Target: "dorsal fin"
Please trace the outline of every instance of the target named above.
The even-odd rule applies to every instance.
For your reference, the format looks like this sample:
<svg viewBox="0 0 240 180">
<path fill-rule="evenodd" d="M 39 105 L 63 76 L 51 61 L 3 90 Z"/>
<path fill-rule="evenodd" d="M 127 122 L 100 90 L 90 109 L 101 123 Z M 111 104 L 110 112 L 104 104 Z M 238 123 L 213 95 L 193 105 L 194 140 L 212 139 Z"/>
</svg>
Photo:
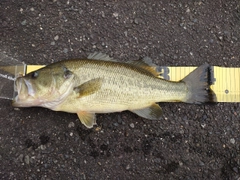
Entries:
<svg viewBox="0 0 240 180">
<path fill-rule="evenodd" d="M 149 72 L 153 75 L 157 77 L 159 77 L 161 73 L 156 71 L 156 67 L 158 67 L 153 63 L 152 62 L 151 58 L 147 57 L 145 57 L 139 60 L 131 61 L 127 62 L 129 63 L 136 66 L 140 67 L 140 68 L 145 70 Z"/>
<path fill-rule="evenodd" d="M 114 62 L 118 61 L 110 57 L 106 54 L 99 52 L 96 52 L 89 54 L 90 55 L 86 58 L 90 59 L 99 60 L 112 61 L 116 61 Z"/>
</svg>

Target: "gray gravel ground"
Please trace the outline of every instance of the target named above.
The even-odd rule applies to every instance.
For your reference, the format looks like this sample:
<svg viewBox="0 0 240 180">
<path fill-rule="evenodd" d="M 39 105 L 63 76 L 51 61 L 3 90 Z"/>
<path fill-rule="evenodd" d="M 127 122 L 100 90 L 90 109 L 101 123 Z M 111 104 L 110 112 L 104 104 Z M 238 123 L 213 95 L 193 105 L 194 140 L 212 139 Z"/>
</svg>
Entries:
<svg viewBox="0 0 240 180">
<path fill-rule="evenodd" d="M 240 179 L 240 103 L 221 103 L 201 105 L 193 105 L 181 103 L 160 103 L 165 113 L 160 121 L 152 121 L 143 119 L 129 112 L 97 115 L 98 126 L 90 130 L 86 129 L 79 121 L 76 115 L 39 108 L 12 109 L 10 101 L 0 100 L 0 179 L 170 179 L 182 179 L 186 180 L 199 179 Z M 151 57 L 157 65 L 170 65 L 174 66 L 191 65 L 200 65 L 206 62 L 212 65 L 231 67 L 240 67 L 240 2 L 236 0 L 209 1 L 205 0 L 183 1 L 173 0 L 169 1 L 139 0 L 124 1 L 118 0 L 91 0 L 87 1 L 69 0 L 34 1 L 22 0 L 0 0 L 0 50 L 15 58 L 28 64 L 46 64 L 65 59 L 82 58 L 95 51 L 106 53 L 120 61 L 134 60 L 146 56 Z"/>
</svg>

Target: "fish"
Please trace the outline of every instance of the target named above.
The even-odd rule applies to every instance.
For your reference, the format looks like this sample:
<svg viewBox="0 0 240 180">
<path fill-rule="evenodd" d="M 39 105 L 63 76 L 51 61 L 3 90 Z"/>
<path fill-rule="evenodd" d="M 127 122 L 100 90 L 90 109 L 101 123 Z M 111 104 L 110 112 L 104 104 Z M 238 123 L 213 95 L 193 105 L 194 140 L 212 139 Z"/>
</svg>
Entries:
<svg viewBox="0 0 240 180">
<path fill-rule="evenodd" d="M 61 111 L 71 113 L 76 113 L 81 122 L 88 128 L 92 128 L 96 123 L 96 114 L 101 113 L 108 113 L 119 112 L 127 110 L 132 112 L 143 118 L 151 120 L 159 120 L 163 113 L 162 109 L 157 102 L 181 102 L 197 104 L 208 102 L 216 102 L 216 94 L 210 89 L 209 78 L 209 64 L 206 63 L 197 68 L 183 79 L 177 82 L 165 80 L 160 77 L 161 73 L 156 70 L 156 66 L 147 58 L 125 62 L 120 62 L 112 58 L 105 54 L 96 52 L 91 54 L 85 59 L 64 60 L 50 64 L 40 69 L 17 78 L 15 82 L 15 87 L 17 91 L 17 95 L 11 104 L 15 107 L 30 107 L 35 106 L 47 108 L 56 111 Z"/>
</svg>

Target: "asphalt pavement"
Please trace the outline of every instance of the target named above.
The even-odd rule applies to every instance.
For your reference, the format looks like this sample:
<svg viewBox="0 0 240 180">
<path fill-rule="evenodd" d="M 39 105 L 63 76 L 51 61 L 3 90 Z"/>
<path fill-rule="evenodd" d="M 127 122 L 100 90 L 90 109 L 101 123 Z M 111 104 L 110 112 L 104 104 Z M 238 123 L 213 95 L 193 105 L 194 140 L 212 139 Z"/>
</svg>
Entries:
<svg viewBox="0 0 240 180">
<path fill-rule="evenodd" d="M 164 113 L 163 117 L 158 121 L 153 121 L 141 118 L 128 111 L 119 113 L 103 114 L 97 114 L 97 125 L 92 129 L 86 129 L 79 121 L 76 114 L 57 112 L 42 108 L 13 108 L 9 100 L 0 100 L 0 179 L 104 179 L 180 179 L 184 180 L 203 179 L 240 179 L 240 103 L 220 103 L 197 105 L 178 103 L 160 103 Z M 33 1 L 17 0 L 0 0 L 0 51 L 9 56 L 29 64 L 48 64 L 66 59 L 86 58 L 89 53 L 96 52 L 105 53 L 122 62 L 139 59 L 146 56 L 151 57 L 155 64 L 169 66 L 198 66 L 206 62 L 212 65 L 224 67 L 240 67 L 240 2 L 236 0 L 222 0 L 212 1 L 204 0 L 184 1 L 170 0 L 172 1 L 138 0 L 125 1 L 117 0 L 90 0 L 86 1 L 70 0 Z"/>
</svg>

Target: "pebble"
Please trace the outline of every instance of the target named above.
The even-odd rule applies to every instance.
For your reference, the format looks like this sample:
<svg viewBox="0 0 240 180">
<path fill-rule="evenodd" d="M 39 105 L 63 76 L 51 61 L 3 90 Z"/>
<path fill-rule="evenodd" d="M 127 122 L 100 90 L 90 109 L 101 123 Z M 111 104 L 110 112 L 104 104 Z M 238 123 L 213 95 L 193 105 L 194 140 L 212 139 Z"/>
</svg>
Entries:
<svg viewBox="0 0 240 180">
<path fill-rule="evenodd" d="M 153 160 L 155 161 L 153 162 L 157 163 L 161 163 L 161 159 L 159 158 L 157 158 Z"/>
<path fill-rule="evenodd" d="M 204 166 L 206 164 L 204 162 L 200 161 L 199 164 L 200 166 Z"/>
<path fill-rule="evenodd" d="M 139 19 L 137 18 L 135 18 L 134 21 L 135 24 L 139 24 Z"/>
<path fill-rule="evenodd" d="M 160 57 L 164 57 L 164 54 L 162 53 L 159 54 Z"/>
<path fill-rule="evenodd" d="M 53 41 L 52 40 L 51 45 L 55 45 L 55 41 Z"/>
<path fill-rule="evenodd" d="M 206 123 L 201 123 L 201 127 L 204 128 L 206 127 Z"/>
<path fill-rule="evenodd" d="M 232 138 L 230 139 L 230 143 L 235 144 L 235 140 L 236 139 Z"/>
<path fill-rule="evenodd" d="M 184 134 L 184 130 L 183 129 L 179 131 L 180 134 Z"/>
<path fill-rule="evenodd" d="M 113 16 L 117 18 L 119 14 L 116 12 L 115 13 L 114 11 Z"/>
<path fill-rule="evenodd" d="M 23 154 L 20 154 L 18 157 L 18 158 L 20 161 L 21 163 L 23 160 Z"/>
<path fill-rule="evenodd" d="M 22 25 L 26 25 L 27 21 L 25 20 L 21 22 Z"/>
<path fill-rule="evenodd" d="M 202 120 L 206 120 L 207 119 L 207 115 L 205 113 L 202 118 L 204 119 Z"/>
<path fill-rule="evenodd" d="M 58 163 L 58 160 L 53 160 L 53 163 L 56 164 Z"/>
<path fill-rule="evenodd" d="M 55 42 L 56 41 L 60 38 L 59 37 L 57 34 L 54 38 Z"/>
<path fill-rule="evenodd" d="M 74 122 L 70 122 L 68 125 L 68 128 L 72 128 L 76 126 L 75 125 Z"/>
<path fill-rule="evenodd" d="M 182 27 L 184 26 L 184 23 L 182 23 L 178 24 Z"/>
<path fill-rule="evenodd" d="M 103 12 L 101 12 L 102 17 L 105 18 L 105 13 Z"/>
<path fill-rule="evenodd" d="M 118 115 L 117 120 L 118 123 L 121 124 L 122 124 L 122 119 L 120 115 Z"/>
<path fill-rule="evenodd" d="M 119 124 L 115 122 L 115 123 L 112 124 L 117 127 Z"/>
<path fill-rule="evenodd" d="M 49 164 L 45 163 L 44 165 L 45 169 L 49 168 Z"/>
<path fill-rule="evenodd" d="M 29 164 L 29 156 L 27 154 L 24 158 L 25 163 L 28 164 Z"/>
<path fill-rule="evenodd" d="M 193 19 L 194 24 L 195 23 L 198 22 L 198 19 L 194 18 L 196 19 Z"/>
<path fill-rule="evenodd" d="M 66 48 L 64 48 L 63 52 L 66 53 L 68 52 L 68 49 Z"/>
<path fill-rule="evenodd" d="M 35 161 L 35 156 L 34 156 L 30 158 L 30 163 L 34 163 Z"/>
<path fill-rule="evenodd" d="M 178 58 L 177 55 L 173 55 L 173 59 L 177 59 Z"/>
<path fill-rule="evenodd" d="M 133 123 L 131 123 L 130 126 L 132 128 L 134 128 L 135 127 Z"/>
<path fill-rule="evenodd" d="M 209 42 L 212 43 L 215 41 L 212 39 L 210 39 Z"/>
<path fill-rule="evenodd" d="M 83 178 L 85 180 L 86 180 L 86 175 L 83 173 L 82 172 Z"/>
<path fill-rule="evenodd" d="M 44 145 L 42 145 L 40 146 L 41 150 L 45 150 L 46 148 L 46 146 Z"/>
<path fill-rule="evenodd" d="M 238 173 L 238 167 L 233 167 L 234 172 Z M 239 177 L 239 179 L 240 179 L 240 178 Z"/>
</svg>

